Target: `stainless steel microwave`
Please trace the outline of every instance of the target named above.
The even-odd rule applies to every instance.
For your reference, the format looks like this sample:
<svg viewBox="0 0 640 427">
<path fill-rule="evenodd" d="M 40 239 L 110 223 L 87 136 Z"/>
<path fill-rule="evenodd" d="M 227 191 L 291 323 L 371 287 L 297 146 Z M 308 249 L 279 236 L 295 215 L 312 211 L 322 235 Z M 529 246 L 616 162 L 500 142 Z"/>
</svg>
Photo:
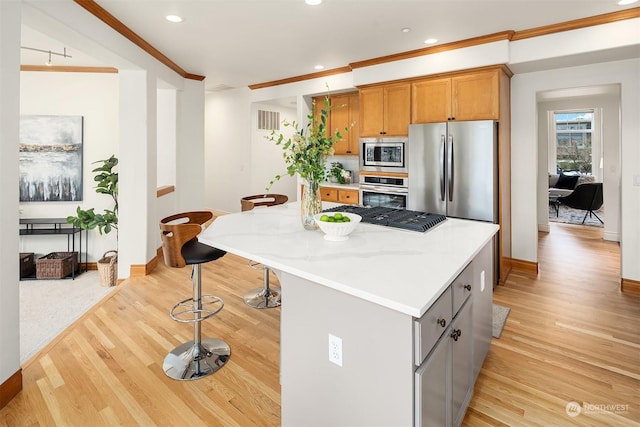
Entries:
<svg viewBox="0 0 640 427">
<path fill-rule="evenodd" d="M 409 138 L 399 137 L 388 137 L 384 138 L 360 138 L 360 169 L 366 171 L 403 172 L 407 172 L 406 145 Z"/>
</svg>

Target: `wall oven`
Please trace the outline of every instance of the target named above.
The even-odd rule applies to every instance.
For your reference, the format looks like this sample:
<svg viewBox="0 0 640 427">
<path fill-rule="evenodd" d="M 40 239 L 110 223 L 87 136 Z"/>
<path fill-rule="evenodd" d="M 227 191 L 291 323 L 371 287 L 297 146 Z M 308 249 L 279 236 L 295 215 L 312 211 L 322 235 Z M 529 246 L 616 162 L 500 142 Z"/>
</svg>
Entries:
<svg viewBox="0 0 640 427">
<path fill-rule="evenodd" d="M 406 145 L 409 138 L 401 137 L 387 137 L 383 138 L 360 138 L 360 170 L 369 171 L 407 173 Z"/>
<path fill-rule="evenodd" d="M 366 175 L 361 173 L 359 182 L 360 204 L 364 206 L 375 207 L 379 206 L 384 207 L 400 209 L 406 209 L 408 198 L 408 183 L 406 177 L 371 175 Z"/>
</svg>

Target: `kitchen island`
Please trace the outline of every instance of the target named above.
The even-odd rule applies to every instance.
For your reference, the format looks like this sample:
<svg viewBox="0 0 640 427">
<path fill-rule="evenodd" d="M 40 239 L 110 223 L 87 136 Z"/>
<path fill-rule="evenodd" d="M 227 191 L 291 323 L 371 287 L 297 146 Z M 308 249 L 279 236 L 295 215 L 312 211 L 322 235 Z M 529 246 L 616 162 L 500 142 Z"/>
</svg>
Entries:
<svg viewBox="0 0 640 427">
<path fill-rule="evenodd" d="M 426 422 L 421 402 L 435 402 L 420 385 L 419 372 L 429 363 L 431 348 L 424 347 L 425 332 L 442 322 L 440 342 L 447 339 L 450 327 L 455 325 L 455 307 L 469 313 L 469 325 L 473 324 L 473 331 L 463 331 L 462 335 L 478 345 L 465 361 L 470 365 L 481 363 L 490 343 L 493 239 L 498 225 L 450 218 L 429 231 L 422 233 L 361 223 L 346 242 L 325 241 L 321 231 L 306 231 L 301 227 L 298 203 L 277 206 L 218 217 L 200 236 L 201 242 L 269 266 L 279 277 L 282 293 L 280 349 L 281 365 L 282 426 L 372 425 L 407 426 Z M 460 290 L 467 284 L 472 298 L 456 300 L 454 286 L 459 276 L 473 281 L 472 285 L 460 282 Z M 446 423 L 455 423 L 458 417 L 443 384 L 442 397 L 446 398 Z M 430 322 L 433 306 L 448 307 L 450 320 L 443 323 L 440 314 Z M 438 371 L 451 372 L 451 361 L 446 357 L 447 362 Z M 329 346 L 330 335 L 337 338 L 339 348 Z M 474 366 L 471 386 L 480 366 Z M 482 262 L 472 262 L 482 256 Z M 329 361 L 331 355 L 338 363 Z"/>
</svg>

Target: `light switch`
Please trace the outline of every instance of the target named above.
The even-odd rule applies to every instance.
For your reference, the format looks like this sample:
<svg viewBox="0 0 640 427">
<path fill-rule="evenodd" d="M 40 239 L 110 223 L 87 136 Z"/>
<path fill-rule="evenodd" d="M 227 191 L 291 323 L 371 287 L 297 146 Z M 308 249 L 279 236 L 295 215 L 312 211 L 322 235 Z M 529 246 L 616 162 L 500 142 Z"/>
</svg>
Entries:
<svg viewBox="0 0 640 427">
<path fill-rule="evenodd" d="M 634 178 L 634 186 L 640 186 L 640 175 L 635 175 Z"/>
</svg>

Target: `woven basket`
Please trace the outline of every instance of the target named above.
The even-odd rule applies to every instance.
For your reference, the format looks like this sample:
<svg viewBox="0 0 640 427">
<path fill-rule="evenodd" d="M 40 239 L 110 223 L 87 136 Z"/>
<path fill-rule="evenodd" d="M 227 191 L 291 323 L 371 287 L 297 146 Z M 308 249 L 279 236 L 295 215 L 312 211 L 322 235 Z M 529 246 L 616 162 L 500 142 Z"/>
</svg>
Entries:
<svg viewBox="0 0 640 427">
<path fill-rule="evenodd" d="M 34 275 L 35 270 L 34 253 L 19 253 L 20 263 L 20 279 Z"/>
<path fill-rule="evenodd" d="M 111 250 L 104 253 L 102 258 L 97 261 L 97 266 L 100 277 L 100 282 L 101 286 L 110 287 L 116 285 L 117 281 L 117 251 Z"/>
<path fill-rule="evenodd" d="M 54 252 L 36 259 L 36 279 L 60 279 L 64 278 L 72 273 L 74 266 L 78 265 L 77 259 L 78 253 L 76 252 Z"/>
</svg>

